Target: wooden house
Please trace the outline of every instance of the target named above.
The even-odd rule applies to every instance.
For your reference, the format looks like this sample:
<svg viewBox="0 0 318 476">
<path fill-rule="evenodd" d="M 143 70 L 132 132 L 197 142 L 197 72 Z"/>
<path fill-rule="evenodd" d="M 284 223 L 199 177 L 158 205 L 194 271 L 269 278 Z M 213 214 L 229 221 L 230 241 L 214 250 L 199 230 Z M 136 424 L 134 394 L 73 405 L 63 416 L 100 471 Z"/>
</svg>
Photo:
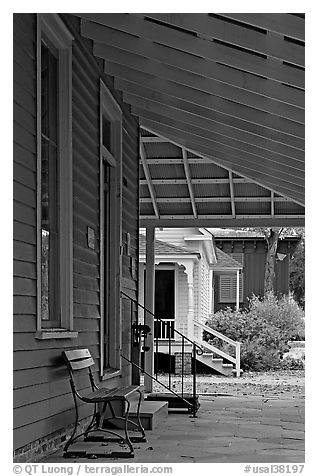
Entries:
<svg viewBox="0 0 318 476">
<path fill-rule="evenodd" d="M 131 345 L 131 325 L 137 314 L 126 295 L 138 300 L 139 225 L 146 227 L 146 264 L 147 280 L 145 302 L 148 309 L 154 310 L 154 228 L 166 227 L 273 226 L 303 226 L 304 219 L 304 14 L 95 14 L 15 13 L 13 17 L 13 139 L 14 335 L 14 451 L 16 461 L 35 461 L 39 454 L 60 444 L 70 431 L 73 410 L 69 382 L 61 357 L 62 350 L 89 347 L 96 362 L 96 376 L 102 386 L 115 386 L 131 382 L 134 377 L 131 364 L 121 356 L 133 361 Z M 150 373 L 154 370 L 150 351 L 147 366 Z"/>
<path fill-rule="evenodd" d="M 265 238 L 262 233 L 249 231 L 218 229 L 210 229 L 214 236 L 216 246 L 224 252 L 238 261 L 243 265 L 243 272 L 240 278 L 240 295 L 239 297 L 240 307 L 248 307 L 248 300 L 254 294 L 261 297 L 264 295 L 264 275 L 267 246 Z M 279 239 L 275 263 L 275 293 L 278 295 L 289 295 L 289 270 L 290 260 L 301 238 L 297 234 Z M 236 302 L 236 280 L 231 276 L 226 274 L 215 280 L 215 300 L 214 311 L 230 306 L 234 306 Z"/>
</svg>

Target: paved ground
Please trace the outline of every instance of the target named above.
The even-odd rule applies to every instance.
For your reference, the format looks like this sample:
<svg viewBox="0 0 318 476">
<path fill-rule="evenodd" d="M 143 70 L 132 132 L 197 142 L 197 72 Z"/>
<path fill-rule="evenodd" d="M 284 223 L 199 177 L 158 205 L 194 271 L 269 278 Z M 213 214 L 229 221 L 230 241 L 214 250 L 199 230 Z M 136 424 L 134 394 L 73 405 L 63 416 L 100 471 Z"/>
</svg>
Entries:
<svg viewBox="0 0 318 476">
<path fill-rule="evenodd" d="M 162 420 L 154 430 L 147 432 L 147 442 L 135 444 L 135 458 L 114 460 L 99 458 L 97 461 L 145 463 L 251 463 L 303 463 L 305 459 L 304 444 L 305 435 L 304 420 L 304 372 L 297 375 L 293 374 L 286 377 L 283 383 L 280 377 L 280 386 L 273 375 L 267 380 L 253 380 L 252 376 L 248 379 L 227 379 L 203 376 L 199 378 L 200 409 L 195 419 L 186 414 L 170 414 L 166 420 Z M 44 460 L 47 462 L 63 462 L 61 451 Z M 86 460 L 78 458 L 67 462 L 80 462 Z M 104 446 L 105 451 L 110 450 L 113 444 Z M 215 384 L 210 387 L 211 379 Z"/>
</svg>

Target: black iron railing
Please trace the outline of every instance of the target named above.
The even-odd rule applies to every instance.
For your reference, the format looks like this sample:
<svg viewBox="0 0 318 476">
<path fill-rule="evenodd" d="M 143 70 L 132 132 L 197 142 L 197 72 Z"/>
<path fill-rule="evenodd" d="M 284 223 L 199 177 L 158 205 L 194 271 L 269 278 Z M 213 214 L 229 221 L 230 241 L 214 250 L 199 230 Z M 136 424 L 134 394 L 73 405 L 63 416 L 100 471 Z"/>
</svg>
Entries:
<svg viewBox="0 0 318 476">
<path fill-rule="evenodd" d="M 160 318 L 126 293 L 121 291 L 122 296 L 130 301 L 130 313 L 132 333 L 132 342 L 138 340 L 138 332 L 143 338 L 144 359 L 146 359 L 148 347 L 152 347 L 147 345 L 147 334 L 150 330 L 144 322 L 140 323 L 138 317 L 138 308 L 140 308 L 153 318 L 153 335 L 149 335 L 148 339 L 153 339 L 154 363 L 154 375 L 149 374 L 145 369 L 145 365 L 141 366 L 126 357 L 122 356 L 125 360 L 130 362 L 134 368 L 139 370 L 158 383 L 181 400 L 182 400 L 195 418 L 198 408 L 196 385 L 197 363 L 197 355 L 202 355 L 203 352 L 201 347 L 175 328 L 175 323 L 173 319 L 164 319 Z M 164 344 L 165 350 L 165 354 L 168 360 L 168 369 L 164 372 L 168 374 L 168 380 L 167 385 L 158 379 L 159 369 L 159 352 Z M 188 375 L 189 365 L 192 376 L 192 388 L 185 390 L 185 375 Z M 176 392 L 172 387 L 176 376 L 176 372 L 181 381 L 181 386 L 180 391 Z M 173 347 L 178 349 L 178 361 L 175 360 L 173 369 Z M 186 358 L 188 358 L 188 364 L 186 367 Z"/>
</svg>

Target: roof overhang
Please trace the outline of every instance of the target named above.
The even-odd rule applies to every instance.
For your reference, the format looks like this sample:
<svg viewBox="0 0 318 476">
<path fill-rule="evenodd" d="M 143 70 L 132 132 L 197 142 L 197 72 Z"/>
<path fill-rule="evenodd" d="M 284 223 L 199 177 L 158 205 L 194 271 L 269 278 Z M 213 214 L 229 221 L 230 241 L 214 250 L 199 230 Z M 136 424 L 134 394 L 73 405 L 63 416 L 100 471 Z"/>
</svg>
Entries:
<svg viewBox="0 0 318 476">
<path fill-rule="evenodd" d="M 305 49 L 304 16 L 300 14 L 271 13 L 177 14 L 128 14 L 86 13 L 76 15 L 81 17 L 81 34 L 93 41 L 94 56 L 104 59 L 105 72 L 113 77 L 115 89 L 122 91 L 123 99 L 130 107 L 142 127 L 140 148 L 141 164 L 141 197 L 140 218 L 141 226 L 185 227 L 240 226 L 304 226 L 304 125 Z"/>
</svg>

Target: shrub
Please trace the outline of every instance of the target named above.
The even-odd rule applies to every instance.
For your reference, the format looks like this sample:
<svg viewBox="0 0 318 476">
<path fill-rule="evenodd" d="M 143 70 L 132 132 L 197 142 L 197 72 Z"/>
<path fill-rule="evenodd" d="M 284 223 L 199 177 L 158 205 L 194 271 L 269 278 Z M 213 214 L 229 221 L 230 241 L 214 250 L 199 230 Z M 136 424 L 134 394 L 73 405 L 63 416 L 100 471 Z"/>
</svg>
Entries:
<svg viewBox="0 0 318 476">
<path fill-rule="evenodd" d="M 280 368 L 284 370 L 300 370 L 305 369 L 305 359 L 304 357 L 300 358 L 296 358 L 287 356 L 282 360 L 280 364 Z"/>
<path fill-rule="evenodd" d="M 280 367 L 283 354 L 289 349 L 287 341 L 304 339 L 304 313 L 295 301 L 290 297 L 277 298 L 273 293 L 269 293 L 262 299 L 253 295 L 250 301 L 249 310 L 233 310 L 229 308 L 219 311 L 209 320 L 208 325 L 230 338 L 241 343 L 241 366 L 243 370 L 253 370 L 257 371 L 275 369 Z M 234 348 L 217 338 L 212 338 L 206 332 L 205 339 L 213 345 L 234 356 Z"/>
</svg>

